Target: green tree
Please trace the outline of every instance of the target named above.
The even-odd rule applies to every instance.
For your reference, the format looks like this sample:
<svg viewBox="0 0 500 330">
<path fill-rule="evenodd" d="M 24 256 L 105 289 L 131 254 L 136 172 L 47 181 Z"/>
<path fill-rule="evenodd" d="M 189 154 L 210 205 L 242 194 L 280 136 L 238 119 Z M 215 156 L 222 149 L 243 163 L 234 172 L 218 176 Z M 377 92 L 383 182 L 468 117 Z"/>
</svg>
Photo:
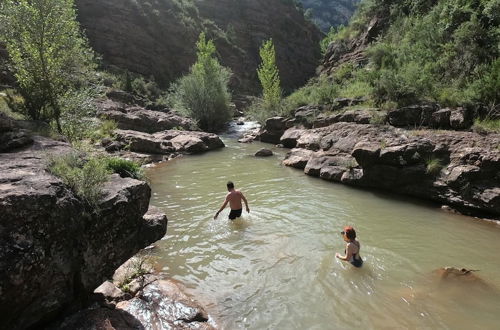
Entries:
<svg viewBox="0 0 500 330">
<path fill-rule="evenodd" d="M 197 44 L 197 62 L 192 66 L 189 74 L 179 79 L 172 88 L 170 97 L 172 105 L 176 108 L 184 112 L 196 120 L 201 128 L 206 130 L 213 131 L 217 130 L 224 126 L 230 119 L 232 114 L 229 106 L 231 95 L 228 89 L 229 81 L 231 74 L 230 70 L 222 66 L 215 56 L 216 50 L 215 43 L 211 40 L 207 40 L 205 34 L 201 33 Z"/>
<path fill-rule="evenodd" d="M 0 5 L 0 21 L 2 28 L 1 35 L 6 44 L 11 61 L 11 65 L 19 86 L 19 90 L 25 101 L 26 112 L 33 120 L 54 121 L 59 132 L 63 132 L 61 121 L 64 99 L 88 83 L 90 75 L 95 70 L 94 56 L 83 35 L 76 19 L 76 12 L 73 0 L 3 0 Z"/>
<path fill-rule="evenodd" d="M 276 109 L 275 111 L 280 107 L 282 95 L 282 90 L 280 84 L 279 72 L 276 63 L 276 54 L 274 45 L 272 39 L 265 41 L 260 49 L 261 64 L 257 71 L 263 90 L 263 96 L 264 106 L 270 109 Z"/>
</svg>

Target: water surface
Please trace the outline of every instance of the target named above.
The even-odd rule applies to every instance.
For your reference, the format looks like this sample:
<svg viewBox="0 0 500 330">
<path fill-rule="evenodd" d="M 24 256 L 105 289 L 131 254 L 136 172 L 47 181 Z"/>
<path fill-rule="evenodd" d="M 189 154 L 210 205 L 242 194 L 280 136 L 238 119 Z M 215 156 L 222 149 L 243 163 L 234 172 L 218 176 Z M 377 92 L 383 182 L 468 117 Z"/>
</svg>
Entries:
<svg viewBox="0 0 500 330">
<path fill-rule="evenodd" d="M 252 156 L 259 148 L 271 146 L 262 144 L 239 144 L 231 137 L 225 137 L 226 148 L 199 156 L 188 156 L 148 169 L 153 191 L 152 204 L 162 209 L 169 216 L 168 233 L 154 252 L 166 273 L 186 284 L 190 291 L 205 304 L 224 329 L 345 329 L 349 328 L 378 329 L 422 328 L 435 329 L 496 329 L 500 323 L 500 293 L 500 225 L 444 212 L 435 205 L 380 192 L 361 190 L 308 177 L 298 170 L 280 165 L 287 150 L 273 149 L 277 155 L 261 160 Z M 225 182 L 231 180 L 244 192 L 250 203 L 251 213 L 231 223 L 227 218 L 228 208 L 214 221 L 213 216 L 225 198 Z M 361 254 L 366 262 L 361 270 L 335 259 L 335 252 L 343 252 L 344 244 L 339 233 L 345 225 L 355 226 L 362 245 Z M 477 269 L 484 283 L 445 283 L 435 280 L 434 270 L 445 265 Z"/>
</svg>

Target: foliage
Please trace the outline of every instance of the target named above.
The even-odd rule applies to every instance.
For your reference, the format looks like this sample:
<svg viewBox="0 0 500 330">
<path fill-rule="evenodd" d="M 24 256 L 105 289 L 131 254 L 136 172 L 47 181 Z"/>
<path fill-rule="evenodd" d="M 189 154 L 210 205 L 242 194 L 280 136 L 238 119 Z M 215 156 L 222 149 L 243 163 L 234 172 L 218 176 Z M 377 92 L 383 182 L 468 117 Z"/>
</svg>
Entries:
<svg viewBox="0 0 500 330">
<path fill-rule="evenodd" d="M 439 173 L 442 169 L 444 166 L 439 158 L 430 157 L 425 160 L 426 166 L 426 173 L 428 174 L 435 175 Z"/>
<path fill-rule="evenodd" d="M 76 152 L 73 152 L 62 155 L 53 155 L 49 157 L 48 170 L 54 175 L 58 177 L 79 197 L 88 203 L 91 207 L 96 208 L 102 195 L 102 188 L 104 184 L 108 179 L 110 173 L 108 169 L 107 162 L 101 158 L 91 157 L 86 159 L 80 154 Z"/>
<path fill-rule="evenodd" d="M 473 128 L 472 126 L 473 131 L 480 133 L 500 133 L 500 119 L 481 119 L 477 118 L 474 122 Z"/>
<path fill-rule="evenodd" d="M 140 180 L 144 180 L 144 172 L 139 164 L 136 163 L 136 162 L 120 158 L 113 157 L 106 159 L 107 164 L 107 168 L 114 173 L 118 174 L 122 177 L 128 177 Z"/>
<path fill-rule="evenodd" d="M 229 80 L 231 75 L 230 70 L 222 66 L 214 56 L 216 51 L 215 45 L 212 40 L 207 40 L 204 33 L 201 33 L 197 44 L 197 62 L 192 66 L 189 74 L 179 79 L 170 89 L 169 102 L 176 109 L 182 111 L 196 120 L 201 128 L 207 130 L 212 131 L 217 130 L 224 126 L 230 119 L 232 114 L 229 106 L 230 98 L 230 93 L 228 89 Z"/>
<path fill-rule="evenodd" d="M 332 41 L 348 44 L 350 39 L 362 34 L 373 18 L 387 21 L 381 28 L 381 35 L 367 48 L 368 65 L 359 68 L 345 63 L 337 68 L 333 78 L 339 86 L 338 93 L 340 97 L 354 97 L 365 96 L 371 98 L 376 105 L 395 104 L 395 106 L 402 106 L 423 101 L 437 102 L 444 106 L 468 105 L 473 103 L 500 104 L 500 17 L 500 1 L 496 0 L 418 0 L 414 1 L 374 0 L 367 0 L 362 2 L 360 7 L 346 28 L 331 29 L 322 44 L 323 50 Z M 318 88 L 322 88 L 321 83 L 307 85 L 307 90 Z M 299 90 L 299 94 L 306 94 Z"/>
<path fill-rule="evenodd" d="M 70 90 L 59 97 L 59 104 L 64 110 L 61 115 L 60 121 L 61 125 L 61 133 L 72 143 L 82 140 L 92 135 L 98 128 L 98 122 L 94 119 L 96 109 L 94 103 L 91 101 L 95 98 L 95 93 L 92 89 L 82 90 Z"/>
<path fill-rule="evenodd" d="M 290 95 L 285 100 L 285 109 L 289 112 L 301 106 L 312 104 L 313 105 L 331 104 L 335 98 L 339 96 L 339 86 L 330 78 L 322 75 L 317 80 L 311 81 L 305 86 L 299 89 Z"/>
<path fill-rule="evenodd" d="M 90 50 L 77 22 L 73 0 L 4 0 L 0 5 L 0 24 L 3 28 L 1 32 L 10 56 L 13 71 L 19 86 L 19 90 L 24 99 L 24 103 L 28 116 L 36 120 L 55 121 L 58 131 L 62 132 L 61 120 L 64 110 L 65 98 L 72 94 L 82 86 L 87 85 L 93 73 L 95 65 L 92 51 Z"/>
<path fill-rule="evenodd" d="M 263 98 L 264 106 L 269 109 L 278 108 L 281 102 L 282 94 L 279 72 L 276 63 L 276 54 L 274 45 L 271 38 L 263 43 L 260 49 L 261 64 L 257 71 L 260 82 L 263 89 Z"/>
</svg>

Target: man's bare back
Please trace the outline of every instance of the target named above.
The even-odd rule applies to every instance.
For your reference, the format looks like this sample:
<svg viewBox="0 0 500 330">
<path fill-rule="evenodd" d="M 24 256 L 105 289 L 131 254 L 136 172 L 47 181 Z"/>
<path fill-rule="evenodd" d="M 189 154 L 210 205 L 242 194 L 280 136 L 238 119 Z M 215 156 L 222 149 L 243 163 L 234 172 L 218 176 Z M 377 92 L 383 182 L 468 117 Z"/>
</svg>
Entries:
<svg viewBox="0 0 500 330">
<path fill-rule="evenodd" d="M 226 195 L 226 201 L 228 201 L 230 206 L 231 210 L 238 210 L 242 209 L 242 199 L 243 195 L 240 191 L 236 190 L 233 190 Z"/>
<path fill-rule="evenodd" d="M 231 211 L 229 215 L 229 219 L 233 220 L 236 218 L 241 216 L 242 212 L 242 200 L 245 204 L 247 212 L 251 212 L 250 211 L 247 200 L 246 199 L 242 192 L 234 189 L 234 185 L 232 182 L 228 182 L 227 187 L 229 192 L 226 196 L 224 203 L 214 217 L 214 220 L 227 205 L 228 204 L 230 205 Z"/>
</svg>

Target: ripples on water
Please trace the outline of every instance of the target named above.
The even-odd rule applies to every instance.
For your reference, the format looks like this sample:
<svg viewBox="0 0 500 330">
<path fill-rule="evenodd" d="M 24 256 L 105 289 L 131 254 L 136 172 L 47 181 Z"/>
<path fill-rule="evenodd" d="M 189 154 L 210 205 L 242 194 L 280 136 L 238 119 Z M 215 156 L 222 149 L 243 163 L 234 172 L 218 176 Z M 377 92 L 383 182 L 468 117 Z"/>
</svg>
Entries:
<svg viewBox="0 0 500 330">
<path fill-rule="evenodd" d="M 479 275 L 494 288 L 500 287 L 500 267 L 497 253 L 500 249 L 500 227 L 443 212 L 433 206 L 411 200 L 394 200 L 395 196 L 375 192 L 358 190 L 308 177 L 299 171 L 281 166 L 280 162 L 286 150 L 276 149 L 277 155 L 264 160 L 251 157 L 263 144 L 242 145 L 228 138 L 226 149 L 199 156 L 184 157 L 148 170 L 153 190 L 152 203 L 165 211 L 169 217 L 168 233 L 156 253 L 165 272 L 186 284 L 195 295 L 204 301 L 225 329 L 338 329 L 351 328 L 376 329 L 425 328 L 446 329 L 499 328 L 500 295 L 493 291 L 459 286 L 443 289 L 441 283 L 432 281 L 432 271 L 444 265 L 480 269 Z M 213 216 L 223 201 L 225 194 L 225 182 L 231 180 L 247 195 L 252 212 L 233 222 L 227 220 L 228 208 L 214 221 Z M 344 225 L 353 225 L 359 233 L 365 265 L 360 270 L 334 259 L 335 252 L 342 252 L 344 248 L 339 232 Z"/>
</svg>

